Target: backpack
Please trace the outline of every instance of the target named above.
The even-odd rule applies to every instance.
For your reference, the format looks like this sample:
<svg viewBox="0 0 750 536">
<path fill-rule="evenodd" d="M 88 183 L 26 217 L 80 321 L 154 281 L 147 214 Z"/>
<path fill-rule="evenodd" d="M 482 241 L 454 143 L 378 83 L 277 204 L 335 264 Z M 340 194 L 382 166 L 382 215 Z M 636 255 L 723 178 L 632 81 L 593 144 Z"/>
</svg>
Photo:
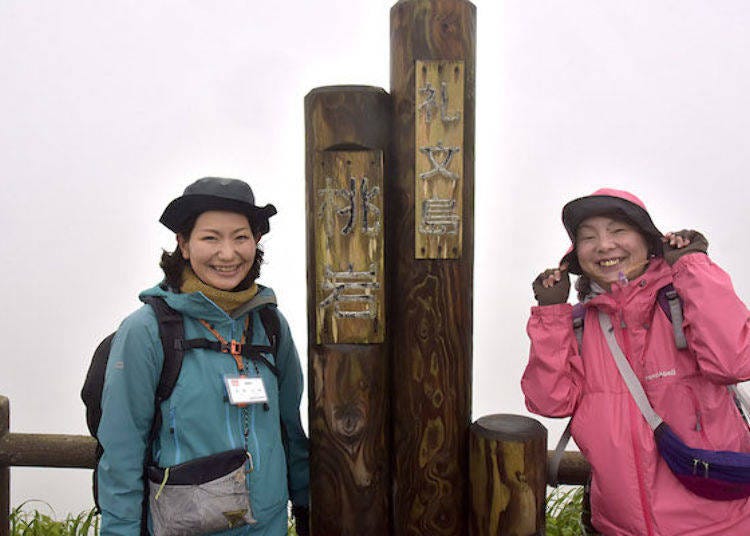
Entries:
<svg viewBox="0 0 750 536">
<path fill-rule="evenodd" d="M 683 330 L 683 324 L 682 301 L 671 283 L 659 289 L 657 296 L 657 303 L 672 324 L 675 343 L 678 349 L 686 349 L 688 345 Z M 548 466 L 548 483 L 555 488 L 558 484 L 559 467 L 565 448 L 571 437 L 571 418 L 559 440 Z M 736 385 L 728 385 L 727 387 L 732 394 L 736 406 L 746 423 L 750 426 L 750 402 L 744 394 L 740 391 Z M 573 306 L 573 327 L 577 342 L 579 353 L 582 346 L 585 309 L 581 302 Z"/>
<path fill-rule="evenodd" d="M 221 342 L 204 339 L 185 339 L 183 315 L 170 307 L 162 297 L 147 296 L 142 299 L 153 309 L 157 319 L 159 333 L 164 354 L 164 360 L 154 399 L 155 411 L 146 450 L 147 458 L 144 462 L 144 471 L 151 461 L 151 446 L 157 436 L 162 423 L 161 403 L 169 398 L 179 376 L 185 352 L 191 349 L 204 348 L 222 351 Z M 81 392 L 81 398 L 86 408 L 86 420 L 90 434 L 97 439 L 96 460 L 93 477 L 93 494 L 97 513 L 101 512 L 98 501 L 98 463 L 103 453 L 103 446 L 99 443 L 97 434 L 101 416 L 101 402 L 106 370 L 112 342 L 117 332 L 113 332 L 100 342 L 93 354 Z M 261 322 L 271 346 L 245 344 L 242 350 L 243 355 L 253 361 L 262 361 L 279 380 L 280 370 L 262 355 L 263 352 L 272 353 L 276 362 L 280 330 L 280 321 L 275 309 L 275 304 L 266 303 L 258 310 Z M 147 534 L 146 523 L 147 508 L 143 507 L 142 534 Z M 148 488 L 146 483 L 144 491 L 144 506 L 148 499 Z M 252 324 L 247 328 L 252 333 Z"/>
</svg>

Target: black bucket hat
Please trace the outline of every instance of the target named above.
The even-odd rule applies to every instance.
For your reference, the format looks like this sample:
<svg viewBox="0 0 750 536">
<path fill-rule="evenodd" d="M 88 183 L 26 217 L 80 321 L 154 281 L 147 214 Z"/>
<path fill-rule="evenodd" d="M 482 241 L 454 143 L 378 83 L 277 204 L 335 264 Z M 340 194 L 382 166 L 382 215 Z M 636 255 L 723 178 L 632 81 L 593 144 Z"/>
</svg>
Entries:
<svg viewBox="0 0 750 536">
<path fill-rule="evenodd" d="M 253 233 L 264 235 L 270 230 L 269 218 L 277 213 L 276 208 L 270 204 L 261 207 L 256 205 L 251 187 L 243 181 L 236 179 L 206 177 L 198 180 L 188 186 L 181 197 L 174 199 L 165 209 L 159 221 L 175 233 L 184 232 L 184 227 L 191 218 L 209 210 L 222 210 L 234 212 L 246 215 L 250 222 Z"/>
<path fill-rule="evenodd" d="M 575 239 L 577 228 L 586 218 L 603 215 L 612 215 L 621 217 L 636 227 L 647 239 L 650 253 L 660 257 L 662 253 L 662 234 L 654 224 L 643 202 L 636 196 L 626 191 L 607 188 L 596 190 L 590 195 L 572 200 L 563 207 L 562 216 L 563 223 L 572 243 L 570 248 L 560 261 L 568 264 L 570 273 L 581 275 L 582 271 L 579 265 L 575 249 Z"/>
</svg>

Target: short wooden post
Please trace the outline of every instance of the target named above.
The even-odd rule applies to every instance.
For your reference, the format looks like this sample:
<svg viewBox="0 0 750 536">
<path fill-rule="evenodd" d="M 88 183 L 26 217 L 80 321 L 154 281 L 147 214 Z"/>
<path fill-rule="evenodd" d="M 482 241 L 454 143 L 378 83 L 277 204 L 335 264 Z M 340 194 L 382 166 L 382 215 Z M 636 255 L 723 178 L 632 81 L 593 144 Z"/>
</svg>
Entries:
<svg viewBox="0 0 750 536">
<path fill-rule="evenodd" d="M 10 523 L 9 519 L 10 513 L 10 467 L 7 465 L 0 465 L 0 536 L 10 536 Z M 7 438 L 10 426 L 9 401 L 8 397 L 0 396 L 0 442 L 4 442 Z"/>
<path fill-rule="evenodd" d="M 384 245 L 384 194 L 390 175 L 385 172 L 390 120 L 390 97 L 383 89 L 363 86 L 336 86 L 313 89 L 305 98 L 307 210 L 309 407 L 311 446 L 311 532 L 317 536 L 330 536 L 359 534 L 386 535 L 390 533 L 389 505 L 390 473 L 389 465 L 388 358 L 385 337 L 386 323 Z"/>
<path fill-rule="evenodd" d="M 394 531 L 396 535 L 423 536 L 461 536 L 467 534 L 468 504 L 468 430 L 471 420 L 474 166 L 476 7 L 466 0 L 400 0 L 391 8 L 391 90 L 394 110 L 392 146 L 393 184 L 389 191 L 387 244 L 390 297 L 389 330 L 394 432 Z"/>
<path fill-rule="evenodd" d="M 470 440 L 470 469 L 471 501 L 470 532 L 471 536 L 527 536 L 544 534 L 547 448 L 547 429 L 536 420 L 519 415 L 499 414 L 480 418 L 471 427 Z"/>
</svg>

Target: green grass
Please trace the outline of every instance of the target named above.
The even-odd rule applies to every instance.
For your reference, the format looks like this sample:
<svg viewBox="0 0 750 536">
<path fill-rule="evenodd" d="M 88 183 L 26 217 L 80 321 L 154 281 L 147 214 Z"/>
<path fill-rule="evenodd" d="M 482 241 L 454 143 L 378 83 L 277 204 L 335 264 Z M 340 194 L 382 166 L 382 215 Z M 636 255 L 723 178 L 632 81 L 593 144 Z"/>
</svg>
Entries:
<svg viewBox="0 0 750 536">
<path fill-rule="evenodd" d="M 75 516 L 70 514 L 63 520 L 56 520 L 54 512 L 50 505 L 41 501 L 27 501 L 12 510 L 10 517 L 10 536 L 85 536 L 99 534 L 99 518 L 94 509 L 87 512 L 83 512 Z M 28 505 L 43 505 L 50 513 L 44 513 L 36 509 L 29 509 Z"/>
<path fill-rule="evenodd" d="M 583 486 L 575 487 L 555 488 L 547 495 L 546 520 L 546 536 L 577 536 L 585 534 L 581 521 L 582 506 L 583 500 Z"/>
<path fill-rule="evenodd" d="M 42 501 L 29 501 L 25 502 L 13 509 L 10 515 L 10 536 L 95 536 L 99 534 L 99 528 L 100 518 L 93 507 L 89 512 L 83 512 L 75 516 L 70 514 L 63 520 L 56 520 L 54 511 L 50 505 Z M 293 522 L 290 518 L 288 536 L 298 536 Z M 39 506 L 50 513 L 44 513 L 35 508 Z"/>
<path fill-rule="evenodd" d="M 99 534 L 100 519 L 94 509 L 75 515 L 70 514 L 62 521 L 54 519 L 54 511 L 49 504 L 41 501 L 27 501 L 12 510 L 10 517 L 10 536 L 86 536 Z M 583 487 L 572 488 L 555 488 L 547 495 L 546 522 L 546 536 L 575 536 L 584 535 L 581 520 Z M 290 520 L 288 536 L 297 536 L 293 521 Z M 42 505 L 48 514 L 29 508 Z"/>
</svg>

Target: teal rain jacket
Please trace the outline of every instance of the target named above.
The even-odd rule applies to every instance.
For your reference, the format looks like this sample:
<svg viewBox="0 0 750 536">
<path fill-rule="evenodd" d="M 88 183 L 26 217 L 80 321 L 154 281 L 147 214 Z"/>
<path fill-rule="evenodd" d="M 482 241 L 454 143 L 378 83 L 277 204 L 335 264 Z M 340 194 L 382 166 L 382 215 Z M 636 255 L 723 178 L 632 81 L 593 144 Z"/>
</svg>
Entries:
<svg viewBox="0 0 750 536">
<path fill-rule="evenodd" d="M 204 349 L 189 350 L 185 354 L 181 372 L 172 394 L 161 406 L 163 422 L 153 448 L 154 461 L 161 467 L 173 466 L 193 459 L 237 448 L 246 448 L 252 457 L 255 469 L 247 475 L 251 506 L 258 523 L 226 531 L 222 535 L 261 535 L 278 536 L 287 532 L 287 504 L 290 497 L 294 504 L 308 506 L 308 441 L 301 425 L 299 409 L 303 387 L 301 366 L 286 319 L 279 313 L 280 329 L 277 363 L 280 373 L 278 378 L 262 363 L 245 365 L 248 375 L 261 375 L 268 394 L 269 407 L 266 411 L 261 403 L 250 405 L 247 414 L 247 443 L 243 431 L 245 425 L 241 409 L 228 403 L 224 381 L 225 374 L 237 375 L 237 366 L 231 355 Z M 154 396 L 164 358 L 155 314 L 150 306 L 144 305 L 125 319 L 118 330 L 111 347 L 102 399 L 102 416 L 97 435 L 105 451 L 99 463 L 98 497 L 102 512 L 102 536 L 118 535 L 137 536 L 140 530 L 143 489 L 143 460 L 154 411 Z M 143 292 L 140 296 L 161 296 L 174 309 L 184 314 L 185 338 L 215 338 L 197 319 L 205 320 L 228 341 L 241 339 L 247 315 L 251 315 L 252 344 L 269 345 L 258 312 L 259 305 L 276 302 L 272 289 L 259 286 L 259 293 L 231 317 L 201 293 L 177 294 L 158 286 Z M 282 441 L 281 420 L 288 437 L 288 459 Z"/>
</svg>

